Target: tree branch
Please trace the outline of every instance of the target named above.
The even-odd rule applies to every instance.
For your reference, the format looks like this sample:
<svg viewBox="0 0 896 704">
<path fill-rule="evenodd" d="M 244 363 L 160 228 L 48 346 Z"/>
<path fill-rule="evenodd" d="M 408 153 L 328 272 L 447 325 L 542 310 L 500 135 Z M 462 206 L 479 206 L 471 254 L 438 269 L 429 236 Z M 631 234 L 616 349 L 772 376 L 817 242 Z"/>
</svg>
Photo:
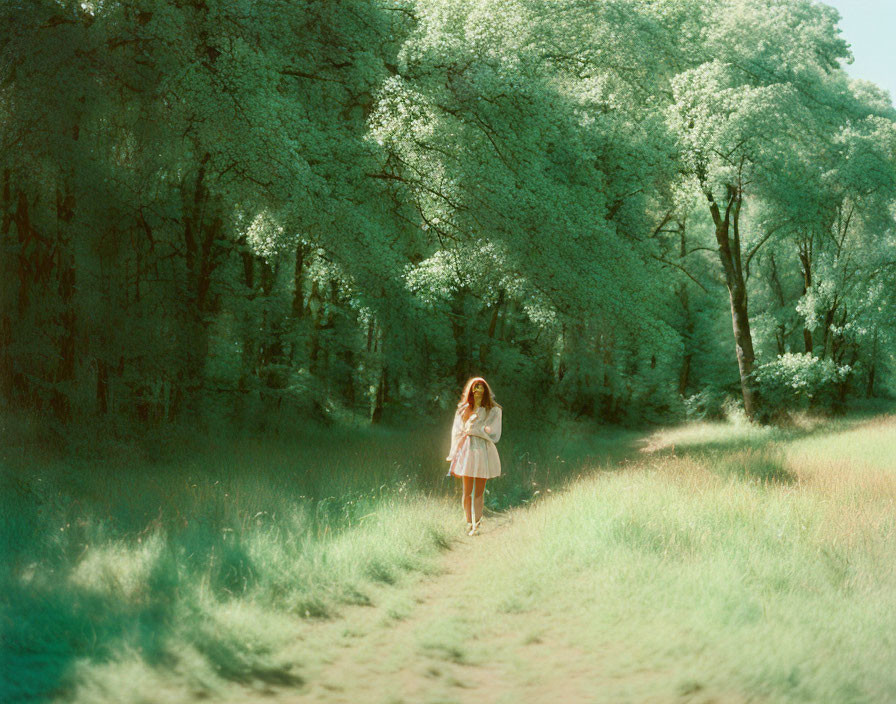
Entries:
<svg viewBox="0 0 896 704">
<path fill-rule="evenodd" d="M 681 271 L 704 291 L 704 292 L 709 293 L 707 289 L 682 266 L 674 262 L 665 259 L 656 255 L 652 254 L 650 256 L 655 259 L 665 264 L 675 267 Z"/>
</svg>

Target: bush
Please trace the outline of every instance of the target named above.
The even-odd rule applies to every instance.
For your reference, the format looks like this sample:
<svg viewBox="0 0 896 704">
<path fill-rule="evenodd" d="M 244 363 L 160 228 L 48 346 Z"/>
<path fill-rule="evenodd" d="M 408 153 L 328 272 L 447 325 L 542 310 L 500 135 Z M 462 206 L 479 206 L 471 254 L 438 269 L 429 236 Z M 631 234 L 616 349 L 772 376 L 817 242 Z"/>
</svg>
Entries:
<svg viewBox="0 0 896 704">
<path fill-rule="evenodd" d="M 852 370 L 847 364 L 839 368 L 831 359 L 821 359 L 809 353 L 796 354 L 789 353 L 779 356 L 773 361 L 759 366 L 754 373 L 762 397 L 770 406 L 784 410 L 804 410 L 810 407 L 831 407 L 836 397 L 836 386 L 845 380 Z"/>
<path fill-rule="evenodd" d="M 728 398 L 726 392 L 717 388 L 709 387 L 684 399 L 685 415 L 690 420 L 720 420 L 726 417 L 726 405 Z"/>
</svg>

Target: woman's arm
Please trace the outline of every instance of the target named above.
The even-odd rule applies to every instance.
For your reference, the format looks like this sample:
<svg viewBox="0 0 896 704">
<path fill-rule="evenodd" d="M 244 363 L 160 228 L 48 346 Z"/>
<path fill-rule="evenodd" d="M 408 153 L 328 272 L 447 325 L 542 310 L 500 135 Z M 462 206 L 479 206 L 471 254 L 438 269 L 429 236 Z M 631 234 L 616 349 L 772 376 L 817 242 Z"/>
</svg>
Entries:
<svg viewBox="0 0 896 704">
<path fill-rule="evenodd" d="M 448 456 L 445 460 L 451 461 L 455 453 L 461 434 L 463 430 L 460 410 L 455 413 L 451 434 L 451 445 Z"/>
<path fill-rule="evenodd" d="M 486 420 L 486 424 L 484 430 L 488 437 L 488 439 L 497 444 L 501 436 L 502 428 L 502 409 L 498 406 L 494 406 Z"/>
<path fill-rule="evenodd" d="M 495 405 L 489 412 L 485 419 L 486 425 L 480 430 L 475 427 L 470 430 L 469 434 L 495 443 L 500 439 L 501 433 L 501 409 Z"/>
</svg>

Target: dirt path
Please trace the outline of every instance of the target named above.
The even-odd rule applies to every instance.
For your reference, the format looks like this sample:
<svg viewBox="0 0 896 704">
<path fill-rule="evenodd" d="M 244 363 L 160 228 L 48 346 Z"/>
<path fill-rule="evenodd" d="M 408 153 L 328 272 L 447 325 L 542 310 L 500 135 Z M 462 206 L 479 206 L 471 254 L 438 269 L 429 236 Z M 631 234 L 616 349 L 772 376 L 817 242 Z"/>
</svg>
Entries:
<svg viewBox="0 0 896 704">
<path fill-rule="evenodd" d="M 694 643 L 694 633 L 683 629 L 684 646 L 677 649 L 674 643 L 643 646 L 628 634 L 625 622 L 589 621 L 587 605 L 600 604 L 601 594 L 595 588 L 593 574 L 571 575 L 555 588 L 564 598 L 499 612 L 492 605 L 490 611 L 473 596 L 488 591 L 492 585 L 479 583 L 492 563 L 508 564 L 510 546 L 523 551 L 541 530 L 521 508 L 485 518 L 478 536 L 465 536 L 461 520 L 457 524 L 457 539 L 439 559 L 435 573 L 408 578 L 405 583 L 376 587 L 372 606 L 345 607 L 338 619 L 302 624 L 301 633 L 287 661 L 295 662 L 304 684 L 293 689 L 265 689 L 263 700 L 283 704 L 599 704 L 743 704 L 764 701 L 727 683 Z M 674 437 L 633 447 L 633 453 L 674 452 Z M 257 688 L 251 698 L 246 691 L 232 702 L 261 701 Z"/>
<path fill-rule="evenodd" d="M 298 692 L 277 698 L 283 701 L 342 703 L 373 702 L 414 704 L 428 702 L 497 701 L 490 695 L 483 697 L 485 691 L 495 692 L 509 675 L 506 666 L 496 662 L 483 662 L 471 654 L 474 649 L 458 644 L 452 625 L 465 618 L 465 594 L 470 594 L 476 586 L 470 582 L 478 566 L 501 550 L 501 538 L 512 526 L 512 513 L 484 518 L 478 534 L 470 538 L 463 534 L 463 524 L 458 524 L 458 539 L 442 558 L 435 574 L 421 577 L 409 588 L 386 587 L 380 590 L 374 607 L 351 607 L 339 619 L 314 625 L 303 636 L 302 673 L 308 683 Z"/>
<path fill-rule="evenodd" d="M 253 698 L 283 704 L 548 704 L 608 703 L 657 704 L 673 701 L 683 704 L 740 703 L 744 698 L 700 691 L 675 691 L 672 672 L 633 665 L 627 652 L 616 643 L 593 653 L 575 644 L 569 634 L 582 628 L 581 615 L 570 609 L 560 614 L 548 607 L 516 613 L 486 611 L 474 597 L 490 586 L 477 584 L 492 561 L 505 562 L 507 546 L 531 539 L 518 520 L 521 508 L 501 514 L 487 514 L 477 535 L 466 536 L 463 522 L 457 522 L 457 539 L 439 560 L 433 574 L 411 577 L 409 583 L 378 586 L 372 596 L 373 606 L 347 606 L 336 619 L 304 624 L 289 660 L 299 663 L 297 670 L 305 684 L 293 689 L 255 689 Z M 582 589 L 582 585 L 568 584 L 568 589 Z M 246 692 L 234 701 L 246 701 Z"/>
<path fill-rule="evenodd" d="M 631 666 L 623 649 L 611 648 L 604 652 L 588 652 L 570 642 L 568 634 L 578 626 L 576 613 L 552 614 L 540 612 L 482 614 L 465 595 L 476 593 L 476 582 L 490 560 L 501 559 L 504 546 L 522 538 L 514 529 L 514 511 L 484 519 L 480 534 L 469 538 L 458 524 L 458 539 L 440 560 L 438 571 L 411 584 L 382 587 L 374 597 L 375 607 L 349 606 L 338 619 L 309 625 L 296 645 L 295 656 L 306 684 L 294 690 L 269 691 L 264 700 L 285 704 L 525 704 L 599 702 L 643 704 L 674 701 L 683 703 L 742 702 L 737 696 L 707 696 L 707 692 L 670 692 L 670 672 Z"/>
</svg>

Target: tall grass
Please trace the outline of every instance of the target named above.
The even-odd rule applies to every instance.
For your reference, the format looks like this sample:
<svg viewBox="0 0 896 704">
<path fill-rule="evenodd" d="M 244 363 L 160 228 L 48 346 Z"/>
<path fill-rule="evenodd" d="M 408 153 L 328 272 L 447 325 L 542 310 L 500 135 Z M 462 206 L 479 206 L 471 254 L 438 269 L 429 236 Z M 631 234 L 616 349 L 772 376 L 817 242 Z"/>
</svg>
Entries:
<svg viewBox="0 0 896 704">
<path fill-rule="evenodd" d="M 746 448 L 733 430 L 735 450 L 717 452 L 724 429 L 707 428 L 705 448 L 693 428 L 683 428 L 690 450 L 651 456 L 626 471 L 585 476 L 565 491 L 517 516 L 517 534 L 475 579 L 483 581 L 490 596 L 470 620 L 507 620 L 506 628 L 526 633 L 528 624 L 540 623 L 574 651 L 596 653 L 601 702 L 634 699 L 669 701 L 703 691 L 771 702 L 896 702 L 896 561 L 896 466 L 891 460 L 896 443 L 896 416 L 853 427 L 844 422 L 808 436 L 770 442 L 755 437 Z M 519 676 L 534 676 L 529 667 L 546 653 L 527 658 Z"/>
<path fill-rule="evenodd" d="M 306 619 L 333 617 L 346 604 L 370 604 L 379 585 L 399 583 L 407 573 L 430 571 L 439 552 L 449 547 L 463 521 L 456 487 L 445 476 L 449 426 L 401 430 L 300 426 L 289 435 L 258 437 L 249 434 L 192 439 L 188 448 L 178 435 L 161 435 L 128 445 L 109 436 L 68 456 L 21 452 L 7 444 L 2 457 L 0 603 L 3 657 L 0 673 L 0 701 L 78 700 L 96 702 L 138 700 L 146 688 L 175 697 L 219 693 L 228 682 L 283 684 L 301 683 L 301 665 L 277 659 Z M 487 504 L 493 511 L 527 503 L 588 463 L 611 460 L 636 438 L 570 427 L 523 434 L 509 428 L 499 446 L 506 476 L 489 484 Z"/>
<path fill-rule="evenodd" d="M 809 421 L 784 430 L 720 424 L 688 425 L 643 436 L 579 426 L 508 430 L 499 445 L 505 476 L 489 485 L 486 503 L 493 512 L 521 506 L 506 540 L 475 579 L 492 595 L 473 606 L 468 618 L 428 635 L 424 646 L 458 663 L 476 660 L 467 648 L 476 624 L 502 630 L 494 619 L 520 619 L 521 648 L 537 645 L 539 628 L 558 628 L 571 652 L 603 652 L 602 666 L 617 674 L 618 699 L 687 696 L 717 685 L 771 701 L 885 701 L 896 697 L 893 674 L 896 593 L 893 448 L 896 444 L 896 422 L 887 417 L 862 423 Z M 224 696 L 235 683 L 252 688 L 300 685 L 305 677 L 294 643 L 308 620 L 335 617 L 347 604 L 372 604 L 385 589 L 400 588 L 409 573 L 429 573 L 463 526 L 457 487 L 445 478 L 446 428 L 345 430 L 305 427 L 286 437 L 219 436 L 187 452 L 177 446 L 129 445 L 79 458 L 32 457 L 5 449 L 0 490 L 0 637 L 0 700 L 102 702 L 159 701 Z M 550 676 L 550 671 L 519 655 L 521 677 Z M 632 686 L 629 674 L 647 670 L 660 674 Z"/>
</svg>

